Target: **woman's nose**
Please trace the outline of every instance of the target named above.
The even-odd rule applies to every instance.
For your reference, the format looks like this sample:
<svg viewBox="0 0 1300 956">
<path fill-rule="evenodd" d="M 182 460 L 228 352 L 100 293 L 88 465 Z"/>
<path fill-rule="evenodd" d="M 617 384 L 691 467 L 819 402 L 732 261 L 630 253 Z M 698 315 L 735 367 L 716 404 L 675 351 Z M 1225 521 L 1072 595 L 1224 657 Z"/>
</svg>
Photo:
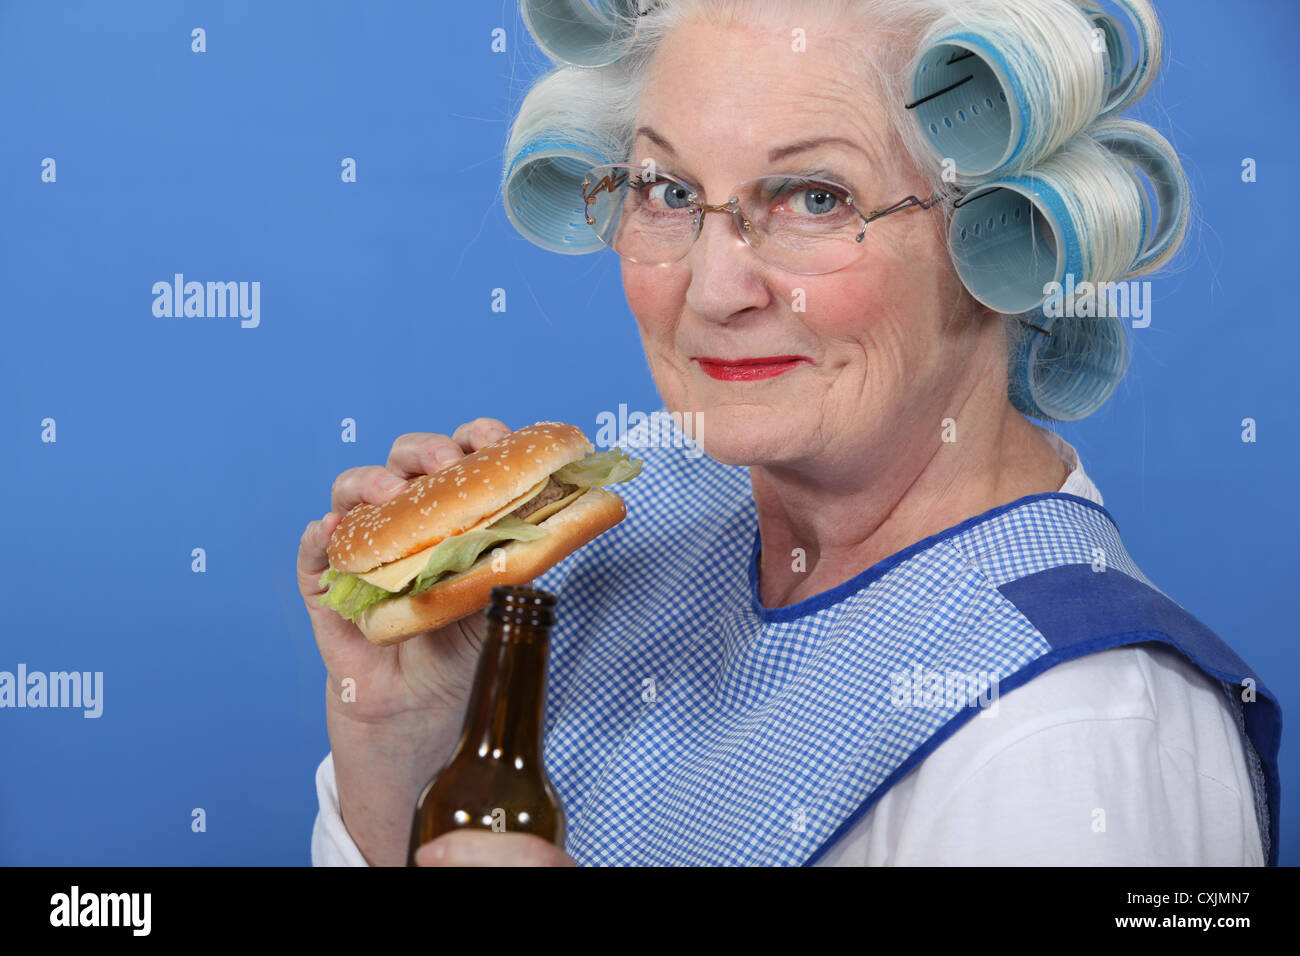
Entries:
<svg viewBox="0 0 1300 956">
<path fill-rule="evenodd" d="M 725 209 L 710 208 L 700 213 L 704 218 L 700 228 L 700 232 L 691 251 L 692 255 L 702 259 L 706 257 L 711 258 L 716 255 L 733 256 L 743 252 L 746 242 L 741 233 L 742 224 L 740 215 Z"/>
<path fill-rule="evenodd" d="M 687 258 L 692 273 L 686 296 L 686 305 L 698 316 L 708 321 L 725 322 L 737 313 L 752 308 L 762 308 L 768 300 L 763 283 L 753 274 L 765 265 L 747 246 L 738 229 L 739 221 L 734 214 L 720 212 L 706 213 L 698 237 Z"/>
</svg>

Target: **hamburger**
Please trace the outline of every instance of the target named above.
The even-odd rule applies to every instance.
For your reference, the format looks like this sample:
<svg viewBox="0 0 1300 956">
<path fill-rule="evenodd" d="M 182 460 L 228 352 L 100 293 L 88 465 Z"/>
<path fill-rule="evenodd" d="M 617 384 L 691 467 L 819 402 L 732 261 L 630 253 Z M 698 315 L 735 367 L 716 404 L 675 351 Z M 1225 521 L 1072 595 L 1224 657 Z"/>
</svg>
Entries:
<svg viewBox="0 0 1300 956">
<path fill-rule="evenodd" d="M 347 512 L 326 545 L 329 568 L 320 576 L 319 585 L 329 589 L 317 599 L 354 623 L 374 645 L 395 644 L 423 631 L 439 628 L 486 608 L 494 585 L 523 585 L 622 520 L 627 512 L 622 499 L 602 486 L 630 480 L 640 474 L 641 462 L 616 449 L 597 453 L 580 428 L 557 422 L 541 422 L 522 428 L 431 475 L 414 477 L 400 493 L 381 505 L 362 503 Z"/>
</svg>

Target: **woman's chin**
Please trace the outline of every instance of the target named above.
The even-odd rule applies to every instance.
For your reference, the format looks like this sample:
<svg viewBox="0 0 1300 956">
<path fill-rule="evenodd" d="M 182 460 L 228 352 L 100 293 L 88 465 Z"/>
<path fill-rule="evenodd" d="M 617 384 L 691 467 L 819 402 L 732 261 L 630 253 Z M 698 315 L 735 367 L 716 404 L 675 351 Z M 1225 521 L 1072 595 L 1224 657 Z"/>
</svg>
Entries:
<svg viewBox="0 0 1300 956">
<path fill-rule="evenodd" d="M 722 405 L 706 408 L 703 413 L 702 442 L 706 455 L 723 464 L 746 466 L 788 460 L 797 450 L 795 415 L 761 405 Z"/>
</svg>

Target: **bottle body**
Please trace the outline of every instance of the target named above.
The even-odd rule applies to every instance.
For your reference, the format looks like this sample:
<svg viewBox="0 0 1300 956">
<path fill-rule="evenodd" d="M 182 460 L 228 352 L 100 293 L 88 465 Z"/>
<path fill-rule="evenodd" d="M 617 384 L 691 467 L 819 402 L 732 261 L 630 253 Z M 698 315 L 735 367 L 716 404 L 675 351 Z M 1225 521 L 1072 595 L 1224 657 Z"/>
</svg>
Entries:
<svg viewBox="0 0 1300 956">
<path fill-rule="evenodd" d="M 565 819 L 558 795 L 548 779 L 538 781 L 537 774 L 522 772 L 497 760 L 477 759 L 458 765 L 454 762 L 427 784 L 417 803 L 417 817 L 412 839 L 411 854 L 420 846 L 441 835 L 457 829 L 474 828 L 500 832 L 520 832 L 536 835 L 562 848 L 565 840 Z"/>
<path fill-rule="evenodd" d="M 562 848 L 566 837 L 563 807 L 542 762 L 542 726 L 544 711 L 546 663 L 555 597 L 546 592 L 528 588 L 500 587 L 493 589 L 486 636 L 482 647 L 461 736 L 451 759 L 424 787 L 417 801 L 407 861 L 412 867 L 418 847 L 445 833 L 464 828 L 534 834 Z"/>
</svg>

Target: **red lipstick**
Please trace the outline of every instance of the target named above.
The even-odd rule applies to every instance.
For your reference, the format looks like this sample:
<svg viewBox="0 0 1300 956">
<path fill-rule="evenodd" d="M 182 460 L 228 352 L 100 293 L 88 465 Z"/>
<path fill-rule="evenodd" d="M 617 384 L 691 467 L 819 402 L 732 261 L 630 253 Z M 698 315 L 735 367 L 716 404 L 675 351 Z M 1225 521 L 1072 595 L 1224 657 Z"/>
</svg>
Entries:
<svg viewBox="0 0 1300 956">
<path fill-rule="evenodd" d="M 726 381 L 753 381 L 778 376 L 794 368 L 801 363 L 809 360 L 802 356 L 787 355 L 756 358 L 727 359 L 711 357 L 694 357 L 696 361 L 704 372 L 714 379 Z"/>
</svg>

